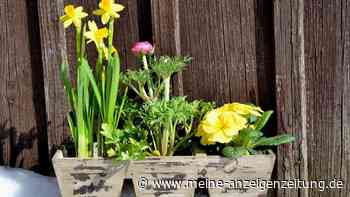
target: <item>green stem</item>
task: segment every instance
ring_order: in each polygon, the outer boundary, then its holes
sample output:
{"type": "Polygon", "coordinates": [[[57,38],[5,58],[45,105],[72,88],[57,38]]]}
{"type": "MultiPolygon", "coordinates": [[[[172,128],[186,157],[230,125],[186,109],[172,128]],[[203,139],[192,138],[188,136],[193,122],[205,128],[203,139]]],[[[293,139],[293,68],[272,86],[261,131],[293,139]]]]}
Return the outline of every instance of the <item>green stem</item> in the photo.
{"type": "Polygon", "coordinates": [[[176,127],[177,123],[176,121],[173,125],[171,119],[167,120],[169,121],[169,127],[171,131],[170,136],[170,141],[169,148],[170,152],[172,151],[175,143],[176,133],[176,127]]]}
{"type": "Polygon", "coordinates": [[[112,56],[113,48],[113,43],[114,27],[114,19],[112,18],[109,22],[108,43],[108,57],[109,55],[108,61],[110,61],[112,56]]]}
{"type": "Polygon", "coordinates": [[[88,136],[86,136],[86,133],[81,133],[78,138],[79,138],[78,147],[78,157],[81,158],[89,158],[91,157],[90,150],[90,146],[88,138],[88,136]]]}
{"type": "Polygon", "coordinates": [[[164,79],[164,99],[165,101],[169,101],[170,99],[170,77],[168,77],[164,79]]]}
{"type": "Polygon", "coordinates": [[[162,156],[166,156],[167,154],[168,143],[169,137],[169,132],[168,128],[166,128],[163,130],[163,134],[161,143],[162,151],[161,149],[161,154],[162,156]]]}
{"type": "MultiPolygon", "coordinates": [[[[154,97],[154,91],[153,93],[152,85],[150,80],[147,80],[147,84],[149,93],[151,98],[153,99],[154,97]]],[[[144,69],[148,71],[149,69],[149,68],[146,55],[142,55],[142,59],[144,67],[144,69]]]]}
{"type": "MultiPolygon", "coordinates": [[[[82,48],[81,43],[81,27],[76,27],[76,55],[78,58],[78,62],[80,61],[81,57],[81,46],[82,48]]],[[[78,64],[79,66],[79,63],[78,64]]]]}
{"type": "Polygon", "coordinates": [[[127,97],[128,87],[126,87],[123,97],[122,102],[120,106],[116,122],[116,125],[118,125],[121,115],[125,102],[127,97]]]}
{"type": "Polygon", "coordinates": [[[101,75],[103,60],[103,51],[102,47],[98,46],[97,50],[98,52],[98,57],[96,65],[96,73],[95,77],[98,79],[100,79],[101,75]]]}

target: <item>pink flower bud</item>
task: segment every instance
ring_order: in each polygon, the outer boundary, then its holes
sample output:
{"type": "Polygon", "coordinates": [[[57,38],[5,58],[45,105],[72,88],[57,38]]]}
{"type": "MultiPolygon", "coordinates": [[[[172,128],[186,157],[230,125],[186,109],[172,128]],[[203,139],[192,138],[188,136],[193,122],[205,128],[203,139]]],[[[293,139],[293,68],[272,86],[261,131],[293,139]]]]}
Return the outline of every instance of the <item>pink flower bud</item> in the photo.
{"type": "Polygon", "coordinates": [[[142,55],[151,54],[154,52],[154,47],[147,41],[143,42],[136,42],[133,46],[131,50],[134,54],[136,56],[142,55]]]}

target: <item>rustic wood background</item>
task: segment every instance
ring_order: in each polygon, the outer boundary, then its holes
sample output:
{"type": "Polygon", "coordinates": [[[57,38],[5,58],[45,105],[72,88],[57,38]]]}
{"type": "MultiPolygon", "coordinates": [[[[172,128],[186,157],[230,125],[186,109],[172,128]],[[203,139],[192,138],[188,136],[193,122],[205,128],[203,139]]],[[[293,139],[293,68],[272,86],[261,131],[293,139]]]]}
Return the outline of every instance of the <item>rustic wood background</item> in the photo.
{"type": "MultiPolygon", "coordinates": [[[[301,196],[348,197],[350,192],[350,4],[350,0],[121,0],[127,8],[117,26],[117,37],[116,42],[122,54],[124,69],[135,67],[135,60],[129,52],[133,41],[148,40],[155,43],[159,54],[173,54],[190,55],[194,57],[193,63],[174,79],[174,94],[186,94],[192,99],[198,98],[214,100],[220,103],[235,101],[246,101],[258,103],[265,109],[272,109],[276,111],[273,123],[269,126],[268,135],[279,133],[291,133],[298,138],[294,144],[281,146],[277,149],[276,179],[327,180],[336,179],[345,181],[345,189],[321,192],[316,189],[292,189],[275,191],[275,196],[301,196]]],[[[0,11],[0,164],[27,168],[46,174],[50,173],[50,159],[55,149],[66,141],[69,135],[65,118],[67,107],[61,81],[58,76],[58,65],[64,60],[73,61],[72,50],[74,44],[72,31],[65,32],[58,19],[63,13],[64,4],[71,3],[83,5],[90,11],[97,5],[98,0],[1,0],[0,11]]],[[[94,54],[94,49],[90,48],[89,53],[94,54]]]]}

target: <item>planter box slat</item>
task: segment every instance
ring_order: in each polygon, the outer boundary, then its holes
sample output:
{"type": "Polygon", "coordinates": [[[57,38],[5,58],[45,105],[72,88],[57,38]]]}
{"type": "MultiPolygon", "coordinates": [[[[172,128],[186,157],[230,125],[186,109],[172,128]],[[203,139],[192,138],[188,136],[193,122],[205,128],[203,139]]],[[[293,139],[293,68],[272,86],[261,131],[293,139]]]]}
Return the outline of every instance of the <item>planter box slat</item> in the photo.
{"type": "Polygon", "coordinates": [[[121,192],[122,187],[127,170],[127,162],[117,162],[112,160],[94,159],[84,159],[68,158],[64,158],[61,151],[57,151],[57,152],[53,159],[53,163],[55,171],[59,184],[62,196],[63,197],[106,197],[119,196],[121,192]]]}
{"type": "Polygon", "coordinates": [[[180,197],[190,197],[194,196],[195,187],[189,187],[185,185],[187,180],[197,180],[197,173],[196,173],[198,158],[194,156],[175,156],[173,157],[160,157],[148,158],[144,160],[140,161],[132,161],[129,168],[128,172],[133,181],[135,189],[136,196],[149,197],[169,196],[180,197]],[[171,187],[156,184],[161,180],[169,180],[182,181],[181,187],[171,187]],[[157,183],[153,182],[157,180],[157,183]]]}
{"type": "Polygon", "coordinates": [[[210,196],[221,197],[235,197],[233,196],[242,197],[262,197],[267,195],[267,189],[263,190],[260,188],[253,187],[254,185],[249,186],[249,184],[259,184],[259,180],[260,181],[270,180],[274,165],[275,159],[275,155],[273,153],[266,155],[256,155],[241,157],[237,159],[229,159],[221,157],[215,156],[208,156],[207,160],[204,164],[200,166],[200,170],[204,176],[210,180],[215,180],[216,184],[220,181],[224,183],[224,186],[220,188],[208,188],[210,196]]]}

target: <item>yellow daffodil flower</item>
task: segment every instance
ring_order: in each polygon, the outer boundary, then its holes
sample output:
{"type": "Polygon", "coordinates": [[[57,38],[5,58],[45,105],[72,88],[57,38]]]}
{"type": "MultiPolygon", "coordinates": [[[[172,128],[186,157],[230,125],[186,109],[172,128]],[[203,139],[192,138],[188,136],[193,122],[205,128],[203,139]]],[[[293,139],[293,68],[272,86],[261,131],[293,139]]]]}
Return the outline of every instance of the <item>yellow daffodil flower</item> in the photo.
{"type": "Polygon", "coordinates": [[[101,0],[101,1],[99,4],[99,9],[95,11],[94,12],[95,15],[102,16],[101,19],[103,24],[107,24],[111,17],[114,18],[118,18],[121,16],[117,13],[120,12],[124,9],[124,6],[120,4],[115,3],[115,0],[101,0]]]}
{"type": "Polygon", "coordinates": [[[108,37],[108,29],[104,27],[99,29],[94,21],[90,21],[89,20],[88,25],[90,31],[86,32],[84,35],[88,40],[87,44],[88,43],[93,42],[95,43],[97,48],[99,49],[103,49],[102,47],[104,46],[103,39],[108,37]]]}
{"type": "Polygon", "coordinates": [[[263,112],[263,110],[259,107],[254,106],[245,104],[237,103],[231,103],[229,104],[225,104],[222,108],[221,106],[221,110],[226,111],[231,111],[243,116],[250,115],[258,116],[259,118],[263,112]]]}
{"type": "Polygon", "coordinates": [[[200,123],[197,131],[196,136],[201,137],[201,143],[205,145],[214,144],[217,142],[222,143],[226,143],[230,142],[235,135],[238,135],[240,130],[246,127],[248,122],[246,118],[234,112],[230,111],[223,111],[222,109],[218,108],[207,113],[204,118],[200,123]]]}
{"type": "MultiPolygon", "coordinates": [[[[109,54],[108,55],[109,50],[108,52],[108,47],[106,47],[103,43],[103,53],[104,55],[106,60],[108,60],[109,54]]],[[[117,51],[118,50],[114,47],[112,47],[112,54],[116,53],[117,51]]]]}
{"type": "Polygon", "coordinates": [[[81,20],[89,15],[83,11],[83,7],[80,6],[76,8],[75,9],[73,5],[68,5],[64,7],[65,15],[60,17],[60,19],[63,23],[64,24],[64,28],[66,28],[68,27],[73,23],[75,27],[80,28],[81,26],[81,20]]]}

